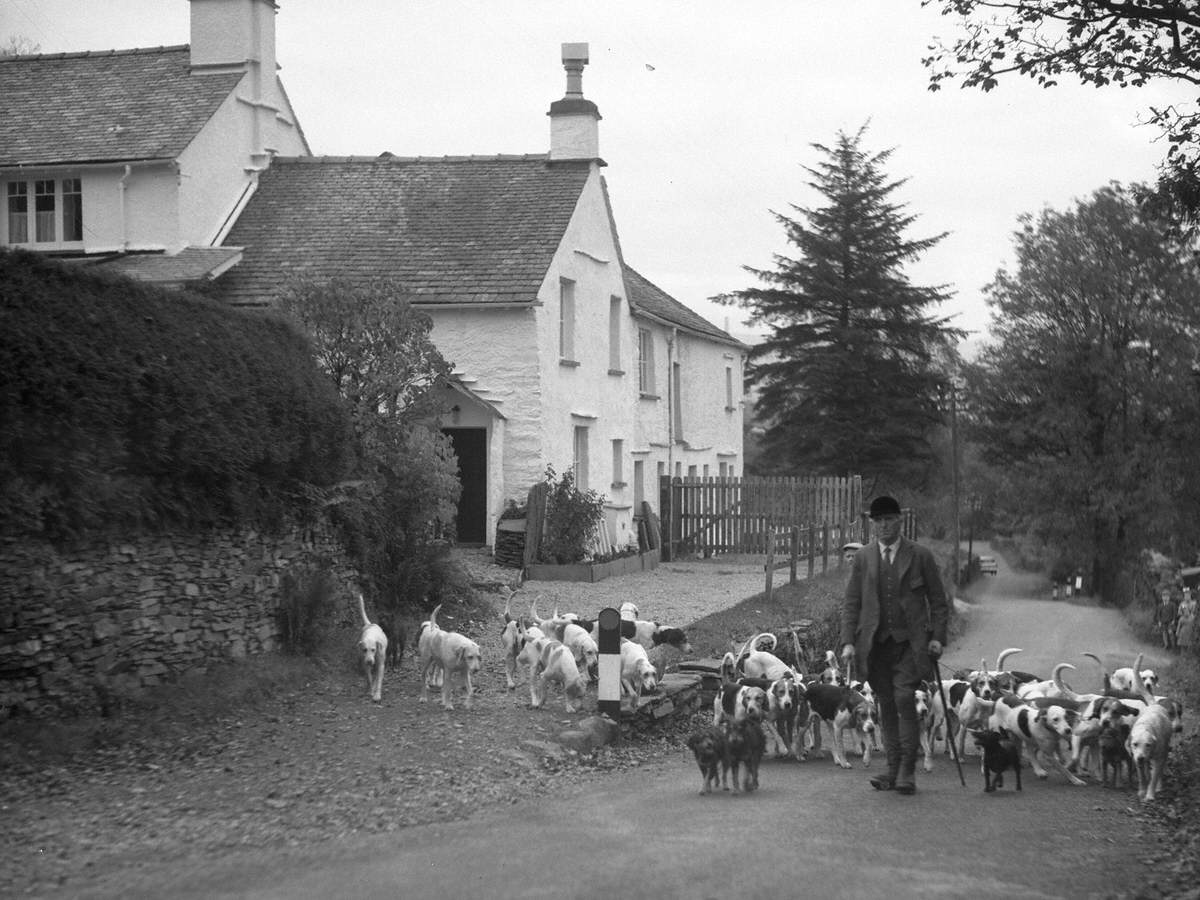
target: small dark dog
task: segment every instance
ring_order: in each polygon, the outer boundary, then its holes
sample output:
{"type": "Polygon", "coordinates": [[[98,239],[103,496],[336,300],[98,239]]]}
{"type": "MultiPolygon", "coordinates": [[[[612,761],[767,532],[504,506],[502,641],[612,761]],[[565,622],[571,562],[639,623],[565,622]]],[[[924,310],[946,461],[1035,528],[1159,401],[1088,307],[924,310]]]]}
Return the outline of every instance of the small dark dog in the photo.
{"type": "Polygon", "coordinates": [[[389,614],[381,615],[380,626],[386,635],[388,642],[385,657],[385,662],[389,668],[398,669],[403,659],[405,645],[407,641],[407,631],[403,622],[389,614]]]}
{"type": "Polygon", "coordinates": [[[718,726],[707,726],[692,733],[687,740],[687,745],[692,751],[703,777],[701,794],[708,794],[719,782],[721,767],[726,757],[727,743],[725,728],[718,726]]]}
{"type": "Polygon", "coordinates": [[[739,765],[745,765],[745,775],[740,787],[747,792],[757,789],[759,785],[759,767],[766,750],[766,740],[762,726],[756,717],[749,717],[740,721],[727,722],[726,751],[722,764],[722,775],[723,789],[728,789],[728,773],[732,771],[734,792],[739,792],[739,765]]]}
{"type": "Polygon", "coordinates": [[[1021,748],[1019,742],[1014,739],[1004,730],[983,732],[975,735],[975,742],[982,752],[981,768],[985,779],[985,792],[992,792],[1003,786],[1003,773],[1010,768],[1015,772],[1016,791],[1022,790],[1021,779],[1021,748]]]}
{"type": "Polygon", "coordinates": [[[1131,728],[1123,723],[1115,727],[1106,722],[1102,727],[1097,739],[1101,761],[1101,778],[1104,786],[1116,788],[1120,771],[1124,766],[1126,777],[1126,786],[1133,785],[1133,761],[1126,745],[1131,728]]]}

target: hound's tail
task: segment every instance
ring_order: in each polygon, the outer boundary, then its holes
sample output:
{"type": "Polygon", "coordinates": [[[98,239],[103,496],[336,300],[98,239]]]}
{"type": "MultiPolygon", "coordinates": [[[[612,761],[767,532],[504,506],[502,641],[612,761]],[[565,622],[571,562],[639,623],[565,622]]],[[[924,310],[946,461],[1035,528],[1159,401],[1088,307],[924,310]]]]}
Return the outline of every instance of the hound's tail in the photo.
{"type": "Polygon", "coordinates": [[[1021,648],[1007,648],[998,655],[996,667],[996,671],[1000,672],[1004,671],[1004,663],[1008,656],[1023,652],[1021,648]]]}
{"type": "Polygon", "coordinates": [[[1076,667],[1068,663],[1060,663],[1055,666],[1052,675],[1052,681],[1057,689],[1061,692],[1063,697],[1074,699],[1078,697],[1071,687],[1063,682],[1061,675],[1062,670],[1067,669],[1075,670],[1076,667]]]}
{"type": "Polygon", "coordinates": [[[430,627],[434,630],[440,630],[437,620],[437,615],[441,608],[440,602],[433,610],[430,616],[430,627]]]}
{"type": "Polygon", "coordinates": [[[1134,689],[1140,693],[1147,706],[1153,706],[1156,702],[1153,695],[1146,686],[1145,682],[1140,675],[1143,659],[1143,653],[1138,653],[1133,669],[1135,682],[1134,689]]]}
{"type": "Polygon", "coordinates": [[[361,592],[358,592],[357,595],[360,611],[364,627],[371,625],[372,623],[368,617],[365,610],[365,603],[364,598],[361,592]]]}

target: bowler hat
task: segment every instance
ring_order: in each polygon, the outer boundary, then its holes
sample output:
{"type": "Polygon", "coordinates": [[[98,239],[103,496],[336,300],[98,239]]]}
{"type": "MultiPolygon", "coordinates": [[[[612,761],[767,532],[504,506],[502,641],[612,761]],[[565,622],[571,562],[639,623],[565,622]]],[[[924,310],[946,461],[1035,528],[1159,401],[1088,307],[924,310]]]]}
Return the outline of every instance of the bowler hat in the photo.
{"type": "Polygon", "coordinates": [[[900,505],[896,499],[890,496],[882,495],[874,499],[871,503],[869,511],[869,518],[874,519],[889,515],[901,515],[901,510],[900,505]]]}

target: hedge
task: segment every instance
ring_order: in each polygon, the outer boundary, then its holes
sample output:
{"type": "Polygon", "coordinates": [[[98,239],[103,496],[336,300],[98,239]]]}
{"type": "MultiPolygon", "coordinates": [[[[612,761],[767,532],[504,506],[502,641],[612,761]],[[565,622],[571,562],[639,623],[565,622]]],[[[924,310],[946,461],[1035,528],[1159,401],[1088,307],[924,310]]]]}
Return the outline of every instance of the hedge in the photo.
{"type": "Polygon", "coordinates": [[[349,413],[333,387],[316,366],[308,339],[277,316],[233,309],[197,294],[163,289],[108,274],[86,264],[67,264],[23,251],[0,252],[0,531],[61,540],[89,532],[175,525],[198,526],[234,521],[269,524],[303,497],[342,478],[353,459],[349,413]]]}

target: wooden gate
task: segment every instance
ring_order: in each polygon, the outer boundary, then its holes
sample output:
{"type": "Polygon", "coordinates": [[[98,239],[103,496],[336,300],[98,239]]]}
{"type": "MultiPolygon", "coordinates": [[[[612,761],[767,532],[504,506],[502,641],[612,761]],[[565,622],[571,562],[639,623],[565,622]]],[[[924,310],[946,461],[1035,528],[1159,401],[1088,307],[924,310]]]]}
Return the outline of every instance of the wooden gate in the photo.
{"type": "Polygon", "coordinates": [[[660,482],[663,561],[685,554],[703,556],[729,553],[768,554],[775,532],[801,526],[811,536],[824,525],[830,528],[829,541],[838,553],[843,542],[863,539],[862,518],[862,476],[841,477],[687,478],[663,476],[660,482]]]}

